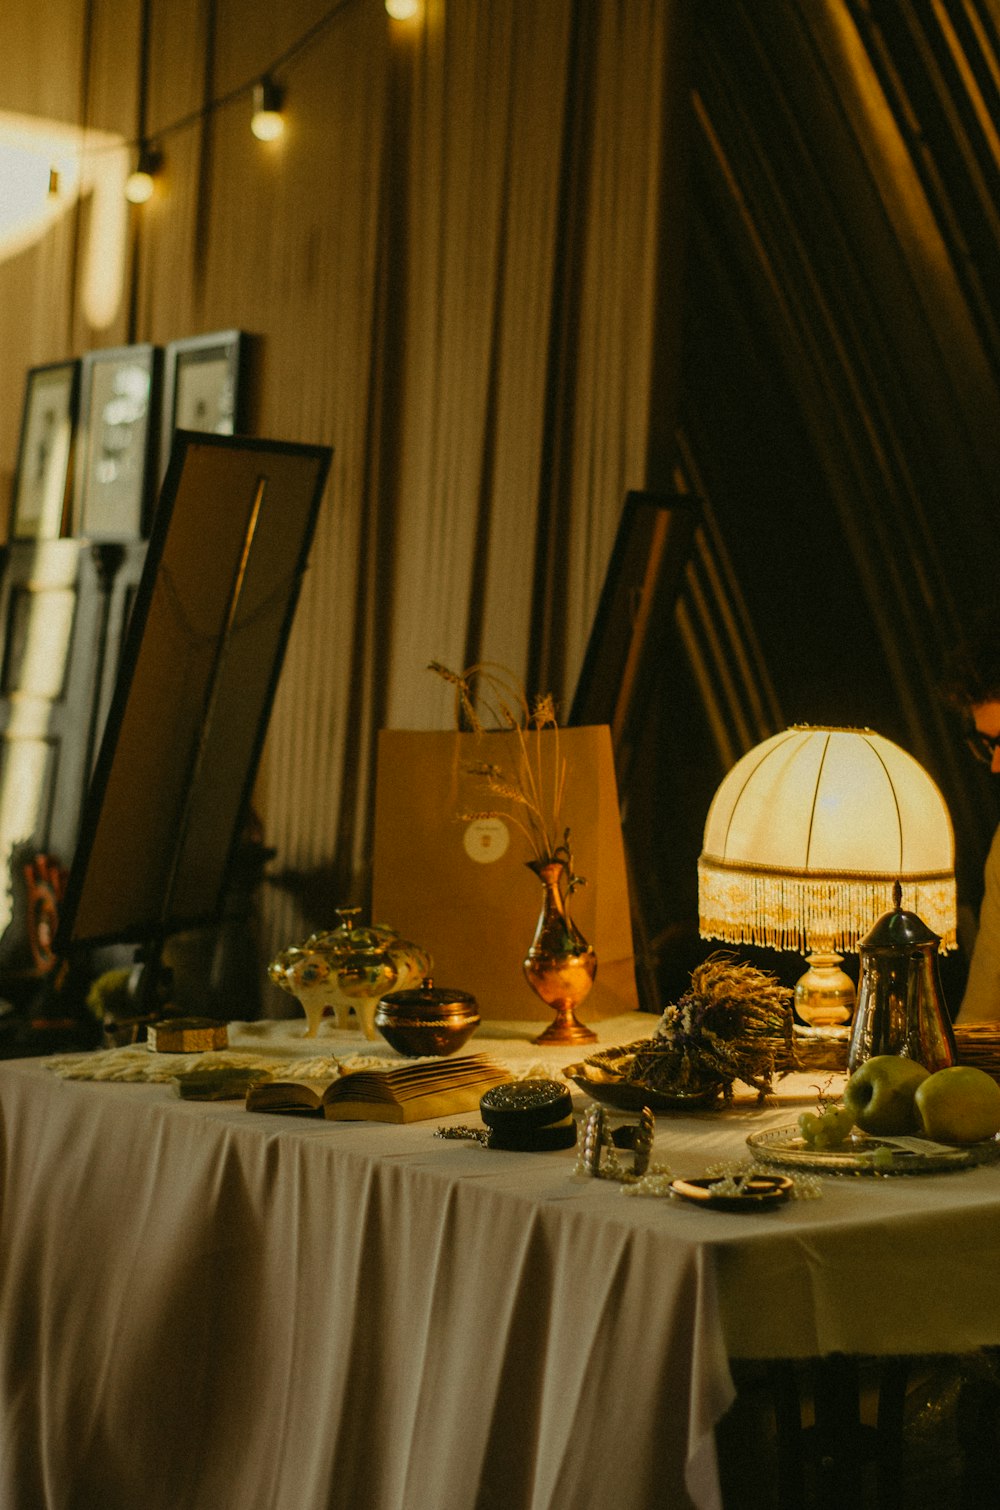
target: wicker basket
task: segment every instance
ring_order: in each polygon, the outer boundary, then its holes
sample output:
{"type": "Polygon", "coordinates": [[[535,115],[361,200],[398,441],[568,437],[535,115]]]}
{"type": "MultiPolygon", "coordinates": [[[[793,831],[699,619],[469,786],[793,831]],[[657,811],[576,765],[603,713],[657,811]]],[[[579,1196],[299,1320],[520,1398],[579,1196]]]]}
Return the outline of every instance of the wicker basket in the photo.
{"type": "Polygon", "coordinates": [[[790,1069],[802,1071],[821,1071],[846,1073],[849,1043],[849,1031],[844,1029],[822,1030],[796,1027],[793,1034],[792,1043],[793,1062],[789,1065],[790,1069]]]}
{"type": "MultiPolygon", "coordinates": [[[[797,1028],[793,1038],[792,1053],[793,1061],[786,1067],[791,1070],[821,1070],[847,1072],[849,1037],[845,1034],[835,1036],[797,1028]]],[[[980,1067],[1000,1082],[1000,1022],[954,1027],[958,1063],[980,1067]]]]}
{"type": "Polygon", "coordinates": [[[955,1026],[954,1033],[959,1063],[979,1067],[1000,1081],[1000,1021],[964,1026],[955,1026]]]}

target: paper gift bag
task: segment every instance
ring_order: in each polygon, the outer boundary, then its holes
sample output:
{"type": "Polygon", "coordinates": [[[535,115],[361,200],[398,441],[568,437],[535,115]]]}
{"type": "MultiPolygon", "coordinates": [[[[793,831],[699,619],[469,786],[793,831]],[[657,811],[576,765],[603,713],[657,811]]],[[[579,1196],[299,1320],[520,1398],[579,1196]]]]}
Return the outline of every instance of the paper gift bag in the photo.
{"type": "MultiPolygon", "coordinates": [[[[523,977],[522,962],[531,944],[543,899],[543,885],[526,863],[534,857],[528,840],[508,815],[519,807],[492,794],[469,767],[489,762],[505,772],[516,770],[518,735],[514,732],[471,733],[384,730],[379,733],[376,787],[372,917],[428,950],[433,957],[435,985],[472,992],[482,1017],[549,1023],[551,1010],[537,998],[523,977]],[[496,816],[461,817],[488,811],[496,816]]],[[[609,727],[593,726],[530,734],[529,739],[557,740],[567,765],[559,828],[569,826],[574,870],[587,880],[568,900],[569,913],[598,956],[595,985],[576,1012],[582,1021],[637,1009],[630,914],[621,826],[609,727]]]]}

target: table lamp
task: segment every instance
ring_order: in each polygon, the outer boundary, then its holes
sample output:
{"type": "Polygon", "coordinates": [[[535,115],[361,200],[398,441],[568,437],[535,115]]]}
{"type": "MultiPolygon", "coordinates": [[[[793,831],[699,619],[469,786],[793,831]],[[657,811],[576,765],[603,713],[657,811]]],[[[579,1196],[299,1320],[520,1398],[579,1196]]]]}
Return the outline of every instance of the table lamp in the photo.
{"type": "Polygon", "coordinates": [[[807,1025],[818,1028],[846,1024],[854,1010],[855,986],[841,966],[841,951],[853,951],[878,918],[893,906],[894,884],[900,884],[903,904],[939,936],[941,950],[955,948],[957,923],[953,831],[947,806],[933,779],[907,751],[870,730],[794,726],[754,747],[737,762],[718,788],[708,813],[698,865],[700,931],[703,937],[803,953],[810,967],[795,988],[795,1010],[807,1025]]]}

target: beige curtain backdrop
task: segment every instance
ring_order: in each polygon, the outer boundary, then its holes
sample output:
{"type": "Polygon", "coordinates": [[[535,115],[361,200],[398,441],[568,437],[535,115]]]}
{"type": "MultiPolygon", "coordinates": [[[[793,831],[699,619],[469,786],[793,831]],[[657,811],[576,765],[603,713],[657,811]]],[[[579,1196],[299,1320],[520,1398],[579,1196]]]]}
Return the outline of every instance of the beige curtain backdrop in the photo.
{"type": "Polygon", "coordinates": [[[681,45],[669,0],[428,0],[415,23],[391,22],[381,1],[157,0],[123,6],[116,0],[6,0],[0,19],[0,107],[159,142],[163,176],[155,199],[131,215],[120,307],[104,329],[89,323],[83,281],[92,207],[84,196],[34,248],[0,264],[0,464],[10,490],[25,368],[97,347],[239,328],[256,335],[253,428],[264,436],[333,444],[334,464],[271,725],[257,797],[266,839],[277,851],[263,895],[262,955],[334,920],[334,907],[366,896],[374,739],[378,727],[449,727],[452,706],[426,662],[494,659],[568,707],[625,492],[668,477],[672,367],[681,217],[671,208],[682,160],[672,116],[681,45]],[[275,75],[286,88],[287,134],[265,145],[249,134],[250,83],[287,52],[275,75]]]}

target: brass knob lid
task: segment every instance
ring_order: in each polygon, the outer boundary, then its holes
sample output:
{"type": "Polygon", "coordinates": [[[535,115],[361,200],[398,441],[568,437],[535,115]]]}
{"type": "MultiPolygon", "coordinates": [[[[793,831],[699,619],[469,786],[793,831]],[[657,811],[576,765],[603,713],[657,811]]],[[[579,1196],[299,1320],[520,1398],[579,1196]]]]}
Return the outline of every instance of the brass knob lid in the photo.
{"type": "Polygon", "coordinates": [[[457,1007],[473,1011],[477,1010],[476,998],[469,993],[453,988],[435,987],[432,976],[425,976],[419,987],[411,987],[388,993],[381,998],[382,1003],[392,1007],[437,1008],[457,1007]]]}

